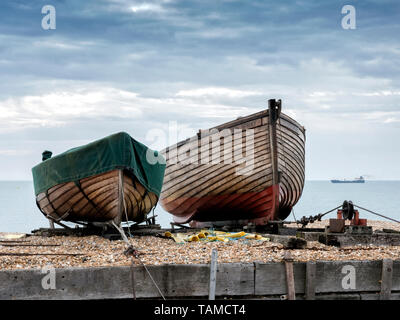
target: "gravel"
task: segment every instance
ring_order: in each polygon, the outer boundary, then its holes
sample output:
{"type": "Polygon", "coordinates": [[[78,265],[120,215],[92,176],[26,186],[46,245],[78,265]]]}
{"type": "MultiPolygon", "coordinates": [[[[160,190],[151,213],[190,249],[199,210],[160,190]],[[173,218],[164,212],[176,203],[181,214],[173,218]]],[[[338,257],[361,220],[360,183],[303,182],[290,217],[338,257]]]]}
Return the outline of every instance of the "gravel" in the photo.
{"type": "MultiPolygon", "coordinates": [[[[0,253],[31,253],[73,254],[69,256],[44,255],[18,256],[8,256],[0,255],[0,268],[4,270],[41,268],[45,266],[51,266],[55,268],[80,267],[122,266],[131,264],[131,258],[124,255],[127,244],[121,240],[113,241],[97,236],[78,237],[68,236],[40,237],[35,235],[14,241],[27,241],[20,244],[44,245],[55,244],[60,246],[48,246],[44,247],[36,246],[3,246],[7,243],[0,243],[0,253]]],[[[171,239],[148,236],[130,238],[130,242],[139,253],[140,260],[147,265],[178,264],[205,264],[210,263],[211,250],[216,247],[218,251],[218,263],[225,263],[240,262],[244,263],[261,262],[279,262],[283,260],[285,250],[281,244],[265,241],[240,239],[227,242],[190,242],[182,244],[176,243],[171,239]]],[[[400,246],[359,246],[343,248],[330,247],[317,242],[308,242],[307,249],[290,250],[294,261],[339,260],[379,260],[385,258],[400,259],[400,246]]],[[[385,228],[389,229],[400,230],[400,225],[390,222],[368,221],[369,225],[373,226],[374,230],[385,228]]],[[[322,227],[327,224],[327,220],[308,225],[311,227],[322,227]]],[[[136,265],[140,263],[137,259],[132,259],[136,265]]]]}

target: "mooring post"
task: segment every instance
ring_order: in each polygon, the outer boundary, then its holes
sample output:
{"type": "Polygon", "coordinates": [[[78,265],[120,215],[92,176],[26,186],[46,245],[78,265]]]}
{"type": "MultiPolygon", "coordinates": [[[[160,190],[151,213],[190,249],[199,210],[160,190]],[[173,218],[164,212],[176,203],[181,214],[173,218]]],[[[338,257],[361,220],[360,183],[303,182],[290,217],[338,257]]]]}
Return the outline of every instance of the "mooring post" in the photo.
{"type": "Polygon", "coordinates": [[[211,257],[210,274],[209,294],[209,300],[215,300],[216,282],[217,262],[217,258],[218,254],[217,253],[217,249],[213,248],[215,249],[212,249],[211,257]]]}
{"type": "Polygon", "coordinates": [[[306,275],[305,292],[305,296],[306,300],[315,300],[315,289],[316,269],[316,263],[312,261],[308,261],[306,264],[306,275]]]}
{"type": "Polygon", "coordinates": [[[278,150],[277,133],[277,129],[276,125],[280,115],[281,109],[281,100],[270,99],[268,102],[268,108],[269,130],[269,138],[271,159],[272,179],[272,209],[274,213],[278,210],[279,200],[279,188],[278,186],[280,178],[278,162],[278,150]]]}
{"type": "Polygon", "coordinates": [[[284,259],[285,263],[286,276],[287,288],[287,299],[290,300],[296,300],[295,295],[295,284],[294,279],[293,264],[293,260],[289,251],[285,251],[284,259]]]}
{"type": "Polygon", "coordinates": [[[383,259],[382,262],[382,268],[381,285],[380,300],[390,300],[391,298],[392,281],[393,267],[393,261],[390,259],[383,259]]]}

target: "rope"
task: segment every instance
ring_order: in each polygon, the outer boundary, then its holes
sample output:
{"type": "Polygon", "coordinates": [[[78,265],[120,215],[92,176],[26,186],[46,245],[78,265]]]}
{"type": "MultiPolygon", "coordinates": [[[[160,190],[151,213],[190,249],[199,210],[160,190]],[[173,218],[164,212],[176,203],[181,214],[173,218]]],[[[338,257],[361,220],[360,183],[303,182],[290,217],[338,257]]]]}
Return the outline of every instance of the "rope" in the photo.
{"type": "MultiPolygon", "coordinates": [[[[111,223],[121,234],[123,240],[128,244],[128,248],[124,252],[125,255],[131,255],[137,259],[145,269],[148,274],[154,285],[157,289],[163,299],[166,300],[160,289],[151,275],[145,264],[143,262],[139,257],[139,254],[137,250],[133,248],[132,244],[129,241],[123,229],[119,227],[112,220],[111,223]]],[[[122,183],[122,179],[119,179],[119,187],[122,191],[123,207],[126,219],[128,226],[128,232],[131,239],[133,234],[131,234],[129,225],[124,193],[123,185],[122,183]]],[[[131,262],[132,262],[131,271],[132,287],[134,299],[136,299],[135,285],[133,265],[134,263],[132,257],[131,262]]],[[[142,206],[139,207],[140,213],[143,209],[142,206]]],[[[145,194],[146,196],[146,191],[145,194]]]]}
{"type": "Polygon", "coordinates": [[[128,248],[126,249],[124,253],[126,256],[131,255],[137,259],[145,269],[154,285],[157,289],[164,301],[165,300],[166,300],[160,289],[151,275],[149,271],[146,266],[139,257],[139,253],[138,252],[132,245],[129,241],[125,234],[124,230],[117,226],[114,222],[115,221],[111,221],[111,224],[119,231],[121,235],[123,240],[128,244],[128,248]]]}
{"type": "Polygon", "coordinates": [[[139,254],[137,250],[132,247],[132,245],[130,245],[126,250],[124,253],[126,255],[131,255],[137,259],[145,269],[148,274],[154,285],[157,289],[163,300],[166,300],[160,289],[151,275],[149,271],[146,266],[139,257],[139,254]]]}
{"type": "Polygon", "coordinates": [[[128,228],[129,237],[132,238],[132,235],[130,229],[128,216],[126,206],[126,204],[124,190],[122,182],[122,179],[119,179],[119,187],[122,192],[123,208],[126,220],[126,221],[128,228]]]}
{"type": "Polygon", "coordinates": [[[127,244],[131,246],[131,245],[123,229],[116,225],[114,221],[111,221],[111,223],[117,230],[121,235],[122,238],[127,244]]]}
{"type": "Polygon", "coordinates": [[[358,208],[366,211],[373,214],[387,219],[395,222],[400,223],[400,221],[396,220],[391,218],[377,213],[362,207],[354,204],[352,205],[358,208]]]}
{"type": "Polygon", "coordinates": [[[297,220],[295,215],[294,208],[292,208],[292,213],[294,218],[294,222],[295,221],[298,226],[299,224],[297,220]]]}
{"type": "Polygon", "coordinates": [[[139,258],[139,257],[136,256],[136,257],[145,269],[152,281],[155,286],[163,299],[164,300],[166,300],[160,289],[157,285],[150,273],[146,266],[139,258]]]}

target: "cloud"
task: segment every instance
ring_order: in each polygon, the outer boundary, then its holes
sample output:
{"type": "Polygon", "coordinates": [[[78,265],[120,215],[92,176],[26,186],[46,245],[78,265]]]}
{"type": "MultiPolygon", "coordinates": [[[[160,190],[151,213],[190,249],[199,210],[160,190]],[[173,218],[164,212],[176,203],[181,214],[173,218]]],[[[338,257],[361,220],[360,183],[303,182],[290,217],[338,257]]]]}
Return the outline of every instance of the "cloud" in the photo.
{"type": "MultiPolygon", "coordinates": [[[[254,0],[246,2],[234,1],[91,0],[87,1],[69,0],[55,3],[57,14],[57,29],[52,31],[41,30],[41,1],[23,4],[18,1],[4,1],[0,13],[0,132],[1,150],[13,150],[7,143],[18,143],[20,149],[40,150],[54,140],[59,150],[117,131],[124,130],[144,139],[149,128],[165,128],[171,120],[194,132],[267,108],[268,98],[282,98],[284,112],[292,116],[307,128],[308,141],[318,141],[308,147],[312,155],[320,154],[326,145],[318,139],[333,135],[346,139],[345,133],[352,133],[361,141],[367,132],[373,132],[385,145],[388,136],[399,136],[400,51],[398,36],[400,29],[397,15],[400,5],[397,1],[364,1],[355,4],[357,11],[357,29],[352,32],[341,29],[341,1],[296,1],[286,2],[254,0]]],[[[317,164],[309,165],[312,174],[317,164]]],[[[358,148],[355,141],[351,149],[358,148]]]]}
{"type": "Polygon", "coordinates": [[[250,91],[238,90],[227,88],[207,87],[209,88],[201,88],[190,90],[183,90],[176,93],[176,96],[180,97],[189,97],[220,96],[232,98],[240,98],[250,96],[258,95],[262,95],[262,92],[256,91],[250,91]]]}
{"type": "Polygon", "coordinates": [[[398,96],[400,95],[400,91],[397,91],[386,90],[382,91],[369,92],[359,93],[352,93],[356,96],[374,97],[383,97],[394,96],[398,96]]]}
{"type": "Polygon", "coordinates": [[[13,149],[0,149],[0,156],[25,156],[31,154],[31,151],[27,150],[13,149]]]}
{"type": "Polygon", "coordinates": [[[29,127],[57,127],[69,125],[82,119],[105,119],[110,118],[140,120],[150,120],[151,115],[159,115],[159,121],[162,122],[162,115],[166,114],[175,119],[181,114],[191,114],[195,117],[214,118],[239,115],[243,109],[233,106],[216,102],[205,105],[193,98],[197,98],[202,94],[208,93],[231,97],[244,96],[255,93],[223,88],[209,88],[177,92],[176,97],[168,98],[154,98],[141,96],[137,93],[110,87],[94,87],[90,89],[73,89],[53,92],[41,95],[16,97],[0,101],[0,123],[3,131],[14,130],[23,130],[29,127]]]}
{"type": "Polygon", "coordinates": [[[158,4],[144,3],[136,5],[130,7],[130,10],[135,13],[144,12],[154,12],[158,13],[159,12],[163,12],[164,10],[162,6],[158,4]]]}

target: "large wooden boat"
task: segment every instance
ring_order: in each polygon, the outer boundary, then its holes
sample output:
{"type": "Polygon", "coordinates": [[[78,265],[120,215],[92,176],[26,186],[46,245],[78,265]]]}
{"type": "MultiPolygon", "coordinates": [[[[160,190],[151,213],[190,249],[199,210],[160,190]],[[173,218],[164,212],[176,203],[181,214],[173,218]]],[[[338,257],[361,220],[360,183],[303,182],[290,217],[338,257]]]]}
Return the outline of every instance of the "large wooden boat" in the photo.
{"type": "Polygon", "coordinates": [[[32,169],[34,178],[36,201],[41,212],[50,220],[58,223],[62,221],[85,222],[114,222],[117,226],[123,221],[129,221],[140,222],[145,220],[147,215],[156,204],[160,194],[165,168],[165,164],[156,163],[151,165],[146,158],[148,152],[154,152],[132,138],[127,134],[122,132],[71,150],[52,158],[50,153],[45,151],[43,162],[32,169]]]}
{"type": "Polygon", "coordinates": [[[172,214],[176,223],[189,223],[195,227],[230,225],[244,225],[251,223],[262,226],[272,220],[282,220],[288,217],[293,207],[301,196],[304,184],[305,160],[305,128],[281,111],[281,101],[269,100],[269,109],[229,122],[208,130],[200,130],[196,136],[181,142],[162,151],[167,160],[167,164],[160,201],[164,209],[172,214]]]}

